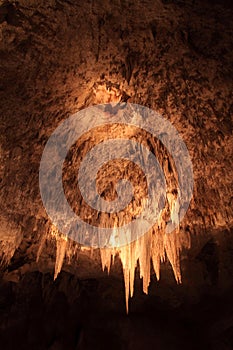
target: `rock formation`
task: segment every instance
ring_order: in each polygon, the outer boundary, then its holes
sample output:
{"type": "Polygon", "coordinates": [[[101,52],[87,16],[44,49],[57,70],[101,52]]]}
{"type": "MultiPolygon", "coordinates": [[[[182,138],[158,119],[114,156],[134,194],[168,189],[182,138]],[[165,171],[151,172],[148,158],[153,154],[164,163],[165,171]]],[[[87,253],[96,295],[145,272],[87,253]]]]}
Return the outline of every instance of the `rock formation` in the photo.
{"type": "MultiPolygon", "coordinates": [[[[152,0],[138,1],[122,0],[54,1],[21,0],[17,1],[0,1],[0,175],[1,197],[0,232],[1,273],[0,290],[0,341],[5,349],[135,349],[153,348],[164,349],[209,348],[216,350],[232,349],[233,343],[232,301],[233,281],[232,149],[232,88],[233,34],[231,1],[152,0]],[[193,198],[175,239],[166,242],[159,236],[154,240],[152,232],[134,244],[139,247],[125,247],[117,251],[91,249],[82,246],[58,232],[51,222],[43,206],[39,189],[39,169],[41,157],[48,138],[58,125],[72,114],[93,105],[114,102],[134,103],[151,108],[169,120],[179,132],[189,151],[193,165],[194,185],[193,198]],[[134,286],[135,295],[129,302],[129,317],[125,311],[125,290],[127,303],[134,286]],[[148,255],[148,246],[152,252],[148,255]]],[[[75,178],[73,174],[78,162],[75,149],[85,153],[85,144],[88,148],[106,138],[106,132],[100,128],[95,134],[86,136],[71,150],[64,166],[64,188],[71,204],[76,203],[76,210],[85,213],[85,206],[74,193],[75,178]]],[[[136,133],[132,135],[160,154],[163,170],[172,187],[176,179],[171,157],[146,134],[136,133]]],[[[113,189],[100,182],[101,191],[106,198],[114,196],[113,189]]],[[[171,213],[172,201],[168,195],[166,211],[171,213]]],[[[135,184],[143,194],[143,181],[135,184]]],[[[107,177],[118,172],[110,167],[107,177]]],[[[133,170],[126,164],[130,176],[133,170]]]]}

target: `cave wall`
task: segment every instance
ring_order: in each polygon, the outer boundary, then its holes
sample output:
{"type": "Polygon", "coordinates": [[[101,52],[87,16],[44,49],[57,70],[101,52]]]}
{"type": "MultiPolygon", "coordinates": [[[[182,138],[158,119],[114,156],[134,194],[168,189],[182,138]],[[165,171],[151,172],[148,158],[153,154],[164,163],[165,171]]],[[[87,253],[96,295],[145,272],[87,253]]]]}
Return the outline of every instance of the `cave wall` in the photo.
{"type": "MultiPolygon", "coordinates": [[[[217,298],[232,287],[233,264],[232,217],[232,62],[233,45],[232,6],[230,1],[142,1],[105,0],[101,1],[47,1],[22,0],[0,2],[0,71],[1,213],[0,235],[2,258],[2,267],[3,313],[10,314],[8,324],[2,315],[2,329],[9,331],[21,333],[21,317],[30,316],[29,310],[23,316],[25,303],[24,288],[29,289],[33,306],[33,292],[47,311],[38,315],[39,323],[47,317],[48,308],[56,307],[56,302],[67,310],[69,292],[63,292],[49,303],[43,295],[49,288],[59,290],[59,282],[53,287],[51,282],[54,269],[56,246],[52,237],[44,241],[39,261],[36,259],[41,242],[50,230],[51,224],[43,207],[39,191],[38,172],[41,156],[47,139],[60,122],[79,110],[94,104],[120,101],[141,104],[156,110],[171,121],[183,138],[192,158],[195,184],[193,198],[185,219],[182,223],[182,230],[191,234],[191,249],[182,253],[183,286],[176,286],[169,264],[165,263],[162,269],[161,283],[152,282],[149,292],[153,300],[153,293],[173,307],[180,307],[185,300],[192,304],[199,301],[207,292],[217,298]],[[29,285],[39,283],[34,293],[29,285]],[[43,287],[46,283],[48,277],[48,287],[43,287]]],[[[66,258],[63,266],[62,285],[70,286],[66,281],[70,273],[78,284],[82,281],[103,280],[106,284],[107,274],[101,271],[99,252],[92,254],[79,250],[70,264],[66,258]]],[[[118,293],[109,292],[105,299],[110,311],[114,300],[124,311],[121,265],[118,260],[111,270],[109,291],[117,287],[118,293]]],[[[219,336],[216,349],[230,349],[232,323],[227,321],[219,336]],[[229,333],[227,346],[223,341],[224,335],[229,333]]],[[[69,338],[70,348],[81,347],[83,325],[77,324],[85,317],[81,315],[76,321],[77,340],[69,338]]],[[[49,334],[40,348],[62,348],[56,336],[49,334]]],[[[30,317],[22,324],[30,329],[26,346],[33,343],[32,337],[39,338],[36,325],[29,327],[30,317]]],[[[139,293],[131,302],[141,311],[145,307],[144,296],[139,293]]],[[[121,339],[120,344],[127,343],[129,349],[137,347],[121,339]]],[[[107,338],[112,338],[112,329],[116,326],[111,326],[107,338]]],[[[124,325],[125,329],[133,327],[133,335],[137,326],[124,325]]],[[[204,317],[201,310],[196,319],[204,317]]],[[[211,332],[207,341],[215,337],[211,332]]],[[[12,349],[17,346],[12,338],[12,349]]],[[[3,335],[5,343],[10,337],[3,335]]],[[[160,349],[170,345],[160,344],[160,349]]],[[[80,312],[85,313],[83,304],[80,312]]],[[[97,293],[102,299],[102,291],[97,293]]],[[[118,324],[122,321],[119,315],[118,324]]]]}

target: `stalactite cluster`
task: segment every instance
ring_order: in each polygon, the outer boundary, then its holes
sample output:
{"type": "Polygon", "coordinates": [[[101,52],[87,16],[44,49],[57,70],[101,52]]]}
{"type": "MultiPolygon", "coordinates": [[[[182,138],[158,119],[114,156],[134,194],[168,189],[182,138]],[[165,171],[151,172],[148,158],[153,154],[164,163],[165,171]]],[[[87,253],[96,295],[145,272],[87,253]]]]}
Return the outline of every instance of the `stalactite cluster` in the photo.
{"type": "MultiPolygon", "coordinates": [[[[127,313],[129,297],[133,297],[135,270],[138,266],[140,270],[140,276],[143,280],[143,291],[147,294],[151,276],[151,261],[158,281],[160,277],[160,265],[167,258],[172,267],[177,284],[181,282],[180,255],[182,248],[190,248],[190,235],[179,230],[179,213],[180,209],[176,201],[178,190],[177,176],[175,167],[172,159],[163,145],[144,130],[138,130],[138,128],[119,125],[110,125],[106,130],[106,126],[97,128],[94,133],[88,133],[81,137],[68,153],[63,170],[64,189],[70,204],[75,212],[91,224],[103,227],[112,227],[113,229],[109,244],[113,248],[101,248],[100,253],[102,268],[109,272],[116,256],[120,258],[124,275],[126,307],[127,313]],[[141,212],[147,193],[146,181],[140,168],[132,163],[123,159],[114,161],[104,165],[99,171],[96,182],[99,191],[105,199],[112,200],[115,196],[115,185],[121,177],[129,179],[134,185],[134,198],[127,208],[120,212],[111,214],[95,211],[87,205],[79,192],[77,194],[78,185],[75,171],[90,148],[95,144],[109,138],[120,138],[125,137],[134,139],[143,144],[156,154],[164,172],[166,180],[166,194],[165,207],[161,209],[158,219],[152,229],[137,240],[131,240],[132,231],[128,230],[125,234],[129,243],[123,246],[119,245],[118,227],[129,222],[141,212]],[[165,233],[166,225],[169,221],[177,227],[172,233],[165,233]]],[[[65,256],[70,257],[74,252],[71,240],[52,226],[49,234],[56,239],[56,257],[54,277],[55,279],[61,270],[65,256]]],[[[40,245],[38,259],[42,249],[40,245]]],[[[153,195],[160,197],[160,192],[153,195]]],[[[142,161],[149,162],[148,158],[142,161]]]]}

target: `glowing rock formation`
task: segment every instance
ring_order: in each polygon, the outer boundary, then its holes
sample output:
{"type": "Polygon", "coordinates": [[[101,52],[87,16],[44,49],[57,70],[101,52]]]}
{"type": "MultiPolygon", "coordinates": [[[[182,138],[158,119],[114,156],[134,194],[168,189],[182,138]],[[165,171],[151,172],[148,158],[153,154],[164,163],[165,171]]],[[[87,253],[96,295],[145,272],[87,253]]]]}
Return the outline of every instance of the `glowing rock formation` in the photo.
{"type": "MultiPolygon", "coordinates": [[[[140,133],[132,128],[123,130],[118,126],[111,127],[111,136],[120,137],[124,131],[129,138],[135,138],[141,142],[144,142],[147,146],[151,145],[162,166],[166,180],[166,191],[163,195],[159,186],[153,194],[157,199],[158,204],[160,198],[166,197],[164,208],[157,207],[155,212],[159,213],[158,218],[153,227],[145,234],[136,239],[131,237],[137,237],[129,229],[124,232],[127,244],[122,244],[121,240],[122,236],[118,232],[118,227],[123,226],[129,222],[140,214],[146,202],[147,195],[146,184],[140,169],[137,167],[133,167],[132,163],[121,160],[106,163],[100,170],[96,182],[100,193],[103,193],[106,200],[112,200],[117,183],[121,176],[128,179],[133,182],[134,190],[134,197],[129,206],[122,211],[109,215],[103,211],[99,212],[97,218],[95,212],[92,213],[83,201],[82,197],[75,197],[75,190],[77,187],[76,179],[67,177],[64,185],[65,192],[68,181],[73,185],[66,194],[69,199],[72,196],[70,203],[74,211],[76,210],[79,216],[82,211],[84,219],[93,220],[89,223],[100,227],[112,227],[112,232],[108,244],[108,248],[100,248],[100,254],[102,269],[109,273],[112,265],[116,256],[120,257],[124,276],[126,308],[128,313],[128,306],[129,298],[133,296],[134,288],[135,269],[138,266],[140,270],[140,276],[143,280],[143,292],[147,294],[151,276],[151,261],[158,281],[160,277],[160,265],[167,258],[172,267],[177,284],[181,282],[180,259],[180,254],[183,247],[190,247],[189,237],[185,233],[185,240],[182,231],[179,230],[179,221],[180,209],[178,200],[179,196],[179,190],[176,190],[178,181],[175,167],[170,156],[166,152],[164,148],[149,135],[143,132],[140,133]],[[166,228],[168,224],[175,228],[172,233],[166,233],[166,228]]],[[[56,257],[54,277],[55,280],[61,270],[65,256],[70,261],[72,256],[76,253],[79,245],[59,232],[53,225],[50,229],[50,236],[56,239],[56,257]]],[[[75,156],[68,166],[68,173],[73,173],[78,158],[80,158],[80,152],[74,152],[75,156]]],[[[103,130],[99,130],[95,135],[91,135],[96,144],[105,138],[107,134],[103,130]]],[[[88,151],[88,135],[87,140],[83,139],[80,142],[80,146],[76,145],[77,149],[85,144],[84,153],[88,151]]],[[[38,253],[38,257],[41,253],[45,238],[42,238],[40,247],[38,253]]],[[[148,162],[148,158],[143,155],[143,162],[148,162]]],[[[94,248],[86,248],[90,250],[94,248]]]]}
{"type": "MultiPolygon", "coordinates": [[[[166,234],[161,230],[153,231],[152,230],[132,243],[119,249],[101,249],[101,253],[102,267],[109,272],[114,257],[118,254],[122,263],[125,285],[126,309],[128,313],[128,303],[129,297],[133,297],[135,270],[139,263],[140,272],[140,276],[143,280],[143,292],[147,294],[148,292],[148,287],[150,283],[151,267],[151,259],[158,281],[160,277],[160,263],[164,261],[166,256],[171,264],[173,269],[174,275],[177,283],[181,283],[180,260],[180,252],[184,244],[182,241],[178,231],[176,231],[170,234],[166,234]]],[[[187,238],[186,247],[189,247],[189,240],[187,238]]]]}
{"type": "MultiPolygon", "coordinates": [[[[160,278],[160,268],[161,262],[165,262],[166,256],[172,267],[177,284],[181,282],[180,259],[180,253],[183,248],[190,248],[190,238],[186,232],[185,236],[178,229],[171,233],[167,234],[164,232],[165,224],[160,217],[159,225],[157,229],[153,229],[143,236],[127,245],[119,248],[115,248],[117,245],[117,228],[114,229],[112,236],[112,240],[113,248],[104,248],[100,249],[100,254],[102,266],[102,270],[107,270],[108,274],[116,256],[120,258],[124,275],[125,291],[126,310],[128,313],[128,306],[129,298],[133,296],[134,290],[135,269],[139,265],[140,272],[140,276],[143,280],[143,292],[147,294],[151,278],[151,260],[158,281],[160,278]]],[[[53,225],[47,238],[51,237],[56,240],[56,257],[54,275],[54,279],[56,279],[62,268],[65,257],[67,257],[69,262],[71,261],[71,257],[75,255],[79,247],[77,243],[60,234],[56,228],[53,225]]],[[[43,238],[38,253],[38,260],[44,244],[44,240],[43,238]]],[[[131,233],[127,232],[129,242],[131,233]]],[[[91,250],[91,248],[87,248],[86,249],[91,250]]]]}

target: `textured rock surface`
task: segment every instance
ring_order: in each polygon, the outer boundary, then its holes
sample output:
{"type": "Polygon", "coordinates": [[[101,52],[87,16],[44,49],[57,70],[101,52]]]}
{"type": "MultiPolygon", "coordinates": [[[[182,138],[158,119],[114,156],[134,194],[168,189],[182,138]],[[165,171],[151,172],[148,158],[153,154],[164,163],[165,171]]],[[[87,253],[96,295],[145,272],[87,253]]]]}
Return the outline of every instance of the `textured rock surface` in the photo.
{"type": "Polygon", "coordinates": [[[85,1],[44,1],[22,0],[17,2],[0,1],[0,67],[1,215],[0,236],[2,256],[1,331],[5,348],[19,348],[13,338],[9,341],[10,333],[21,338],[22,348],[33,348],[44,349],[94,349],[91,338],[96,339],[96,348],[104,349],[113,341],[112,347],[125,349],[160,348],[204,348],[208,345],[215,349],[232,349],[232,300],[230,296],[233,272],[232,206],[232,77],[233,46],[232,7],[230,1],[201,2],[197,1],[85,1]],[[162,266],[160,284],[153,277],[147,298],[140,292],[138,275],[136,279],[136,294],[131,303],[133,317],[127,319],[124,315],[124,293],[120,261],[116,260],[109,277],[101,271],[100,253],[83,251],[74,246],[71,263],[65,257],[64,270],[56,283],[52,283],[56,251],[55,242],[50,236],[45,240],[40,259],[36,262],[39,247],[52,228],[40,199],[38,179],[39,162],[48,137],[60,122],[80,109],[96,103],[127,101],[147,106],[159,112],[171,121],[183,137],[192,158],[195,183],[194,196],[183,224],[183,230],[191,235],[191,249],[183,252],[181,264],[183,284],[177,287],[168,262],[162,266]],[[69,331],[65,326],[65,320],[75,320],[69,331]],[[170,336],[158,339],[168,326],[170,336]],[[50,328],[44,324],[46,319],[54,323],[50,328]],[[179,343],[177,334],[184,335],[183,343],[179,343]],[[136,336],[142,327],[142,337],[136,336]],[[229,305],[228,310],[224,304],[224,299],[229,305]],[[199,345],[197,338],[204,339],[199,345]],[[45,336],[40,342],[40,333],[45,336]],[[142,318],[147,326],[142,326],[142,318]],[[161,317],[152,316],[153,312],[161,317]]]}

